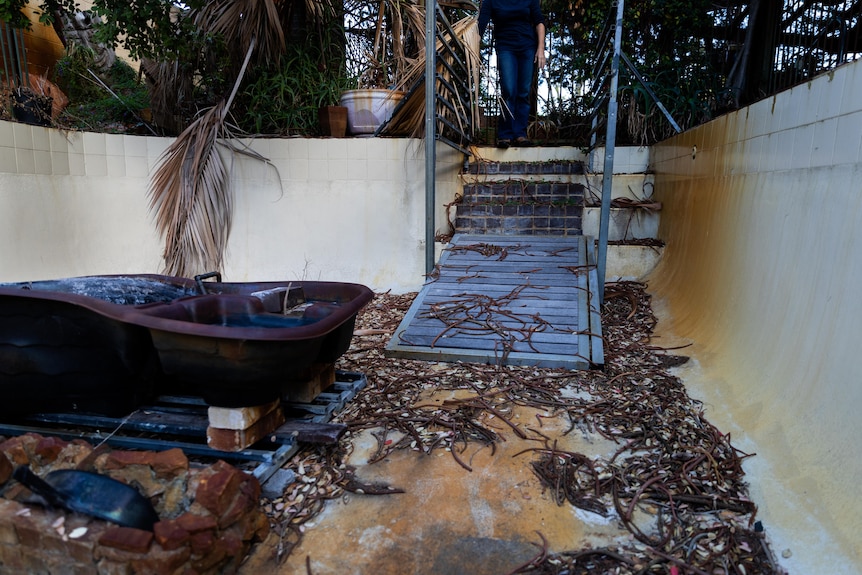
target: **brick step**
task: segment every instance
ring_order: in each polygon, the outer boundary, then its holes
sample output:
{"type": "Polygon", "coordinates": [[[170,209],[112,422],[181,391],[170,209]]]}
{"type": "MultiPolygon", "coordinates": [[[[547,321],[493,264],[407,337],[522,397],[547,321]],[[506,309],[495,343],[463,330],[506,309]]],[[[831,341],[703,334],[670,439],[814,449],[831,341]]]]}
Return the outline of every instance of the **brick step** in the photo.
{"type": "Polygon", "coordinates": [[[459,205],[454,224],[458,233],[467,233],[569,236],[581,234],[582,226],[583,206],[578,204],[527,203],[514,204],[477,204],[459,205]]]}
{"type": "Polygon", "coordinates": [[[564,236],[581,235],[585,184],[565,180],[567,176],[584,174],[584,165],[582,161],[559,159],[552,159],[544,161],[521,161],[497,161],[475,160],[467,166],[467,173],[476,176],[476,180],[463,185],[461,198],[458,204],[454,224],[456,231],[460,233],[519,235],[543,235],[564,236]]]}
{"type": "Polygon", "coordinates": [[[564,182],[532,182],[512,179],[503,181],[467,183],[463,186],[462,205],[497,203],[551,203],[583,204],[585,189],[583,184],[564,182]]]}
{"type": "Polygon", "coordinates": [[[506,162],[544,162],[558,160],[588,162],[590,157],[579,148],[572,146],[562,146],[546,147],[542,146],[530,147],[515,147],[507,149],[498,149],[492,146],[478,146],[471,148],[473,152],[469,160],[473,162],[487,161],[506,162]]]}
{"type": "Polygon", "coordinates": [[[571,160],[529,161],[515,161],[505,162],[485,160],[478,160],[468,164],[466,173],[474,175],[560,175],[583,174],[585,170],[583,162],[571,160]]]}

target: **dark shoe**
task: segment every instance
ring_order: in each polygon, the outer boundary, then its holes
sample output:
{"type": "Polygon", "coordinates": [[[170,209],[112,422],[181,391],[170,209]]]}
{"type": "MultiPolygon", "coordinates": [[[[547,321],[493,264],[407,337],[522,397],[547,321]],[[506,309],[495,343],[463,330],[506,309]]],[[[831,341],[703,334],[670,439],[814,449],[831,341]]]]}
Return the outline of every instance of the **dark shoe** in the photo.
{"type": "Polygon", "coordinates": [[[497,141],[497,145],[496,147],[500,149],[505,149],[509,148],[511,144],[510,140],[504,139],[503,140],[499,140],[497,141]]]}
{"type": "Polygon", "coordinates": [[[514,145],[517,147],[530,147],[534,144],[531,141],[524,137],[519,137],[515,139],[514,145]]]}

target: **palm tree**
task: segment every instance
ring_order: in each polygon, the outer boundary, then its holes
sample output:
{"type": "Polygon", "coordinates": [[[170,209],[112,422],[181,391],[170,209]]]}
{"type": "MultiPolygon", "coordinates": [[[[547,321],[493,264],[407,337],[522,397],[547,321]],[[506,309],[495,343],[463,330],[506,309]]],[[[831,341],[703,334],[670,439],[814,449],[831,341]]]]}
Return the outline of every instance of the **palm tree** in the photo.
{"type": "MultiPolygon", "coordinates": [[[[319,34],[322,53],[336,50],[343,61],[348,50],[343,13],[362,2],[366,5],[355,10],[380,14],[365,33],[373,38],[377,55],[384,54],[391,61],[392,80],[401,85],[413,83],[424,66],[424,8],[414,0],[351,0],[346,7],[337,0],[210,0],[197,9],[177,14],[178,18],[191,18],[198,43],[193,51],[198,60],[193,66],[181,60],[145,61],[143,66],[150,82],[153,114],[165,126],[174,126],[180,134],[162,156],[150,183],[149,202],[158,230],[164,241],[165,272],[171,275],[190,276],[209,271],[220,271],[230,231],[233,199],[228,164],[223,154],[237,153],[238,148],[231,145],[233,135],[229,119],[232,104],[248,72],[254,73],[279,60],[286,50],[286,38],[297,23],[319,34]],[[225,92],[198,113],[193,106],[202,84],[211,92],[225,92]],[[333,20],[337,23],[340,39],[329,34],[333,20]],[[208,71],[212,75],[202,82],[200,77],[208,71]]],[[[414,127],[407,126],[405,133],[421,136],[424,112],[413,108],[414,127]]],[[[469,18],[457,25],[465,38],[471,38],[469,18]]],[[[476,43],[470,50],[478,54],[478,36],[467,43],[476,43]]]]}
{"type": "MultiPolygon", "coordinates": [[[[220,271],[231,226],[232,194],[227,165],[222,155],[222,142],[232,137],[227,121],[231,105],[250,63],[259,64],[275,59],[284,51],[285,43],[278,3],[274,0],[217,0],[205,4],[203,8],[186,16],[193,19],[197,29],[207,37],[220,37],[228,48],[227,75],[235,77],[232,91],[191,122],[164,153],[152,178],[149,191],[150,209],[154,212],[157,229],[165,242],[165,272],[171,275],[189,276],[208,271],[220,271]]],[[[150,62],[144,63],[148,76],[154,80],[153,105],[165,117],[165,111],[193,90],[194,79],[188,76],[194,70],[175,62],[150,62]]]]}

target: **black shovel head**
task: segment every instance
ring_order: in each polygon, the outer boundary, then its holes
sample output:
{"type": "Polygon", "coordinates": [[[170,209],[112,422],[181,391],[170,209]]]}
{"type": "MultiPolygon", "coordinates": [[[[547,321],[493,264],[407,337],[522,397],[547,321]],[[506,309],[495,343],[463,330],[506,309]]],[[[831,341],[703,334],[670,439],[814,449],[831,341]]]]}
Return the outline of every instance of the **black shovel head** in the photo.
{"type": "Polygon", "coordinates": [[[123,526],[152,531],[154,525],[159,519],[150,501],[134,488],[104,475],[78,470],[56,470],[47,474],[44,479],[37,477],[26,465],[15,469],[14,478],[45,499],[52,505],[59,506],[71,511],[106,520],[123,526]]]}

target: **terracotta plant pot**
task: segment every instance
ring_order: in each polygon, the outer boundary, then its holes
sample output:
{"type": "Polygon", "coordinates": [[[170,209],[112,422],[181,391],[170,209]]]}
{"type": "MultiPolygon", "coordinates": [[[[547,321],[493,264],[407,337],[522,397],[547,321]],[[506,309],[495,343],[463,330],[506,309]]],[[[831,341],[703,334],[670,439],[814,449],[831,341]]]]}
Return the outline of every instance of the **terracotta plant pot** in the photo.
{"type": "Polygon", "coordinates": [[[319,108],[318,112],[319,126],[321,136],[326,136],[340,138],[345,137],[347,128],[348,109],[343,106],[327,106],[319,108]]]}

